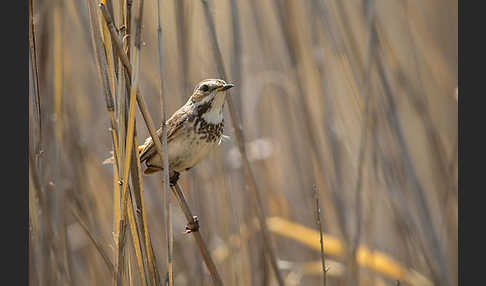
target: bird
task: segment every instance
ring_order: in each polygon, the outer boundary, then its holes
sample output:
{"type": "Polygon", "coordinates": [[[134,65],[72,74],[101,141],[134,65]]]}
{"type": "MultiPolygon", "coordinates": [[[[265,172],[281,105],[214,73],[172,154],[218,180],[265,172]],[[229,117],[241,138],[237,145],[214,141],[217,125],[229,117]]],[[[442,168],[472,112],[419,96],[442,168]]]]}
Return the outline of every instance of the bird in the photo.
{"type": "MultiPolygon", "coordinates": [[[[197,84],[192,94],[185,104],[181,107],[166,121],[167,133],[167,145],[169,166],[170,182],[172,186],[177,182],[180,173],[189,170],[207,156],[217,145],[221,144],[224,137],[223,133],[224,127],[223,106],[224,107],[226,91],[235,85],[228,83],[221,79],[205,79],[197,84]]],[[[144,174],[149,175],[163,170],[163,162],[155,147],[152,137],[148,137],[145,141],[143,145],[139,146],[140,162],[146,165],[144,174]]],[[[162,126],[155,132],[160,139],[162,135],[162,126]]]]}

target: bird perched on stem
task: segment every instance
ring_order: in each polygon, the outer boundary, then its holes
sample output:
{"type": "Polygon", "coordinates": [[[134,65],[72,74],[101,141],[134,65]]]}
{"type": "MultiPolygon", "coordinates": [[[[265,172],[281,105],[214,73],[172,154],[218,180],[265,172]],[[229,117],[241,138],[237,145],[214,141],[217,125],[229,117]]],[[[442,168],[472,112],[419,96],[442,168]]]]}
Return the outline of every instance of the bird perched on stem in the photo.
{"type": "MultiPolygon", "coordinates": [[[[167,143],[170,179],[171,184],[175,184],[179,177],[179,173],[190,169],[203,159],[213,148],[221,143],[223,136],[224,121],[223,114],[223,109],[225,98],[225,91],[234,86],[220,79],[206,79],[197,84],[192,95],[187,102],[172,115],[166,122],[167,130],[167,143]]],[[[146,168],[143,174],[151,174],[163,170],[162,158],[158,154],[152,138],[148,137],[143,145],[138,147],[140,154],[140,162],[145,162],[146,168]]],[[[155,132],[160,139],[162,135],[162,127],[155,132]]]]}

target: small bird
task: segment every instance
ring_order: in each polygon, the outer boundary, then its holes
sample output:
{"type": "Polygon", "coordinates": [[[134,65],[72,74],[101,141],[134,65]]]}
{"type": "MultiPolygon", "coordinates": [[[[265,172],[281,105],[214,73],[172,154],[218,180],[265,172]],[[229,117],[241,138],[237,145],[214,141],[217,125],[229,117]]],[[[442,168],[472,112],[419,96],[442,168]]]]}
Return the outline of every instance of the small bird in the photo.
{"type": "MultiPolygon", "coordinates": [[[[216,146],[220,144],[223,138],[224,121],[223,114],[223,108],[225,100],[225,91],[235,86],[220,79],[206,79],[197,84],[192,95],[187,102],[172,115],[166,122],[167,130],[167,142],[170,179],[171,184],[175,184],[179,177],[179,173],[190,169],[203,159],[216,146]]],[[[163,170],[162,158],[158,154],[151,137],[148,137],[143,145],[139,146],[140,154],[140,162],[145,162],[146,168],[143,174],[151,174],[163,170]]],[[[162,127],[155,132],[160,139],[162,135],[162,127]]]]}

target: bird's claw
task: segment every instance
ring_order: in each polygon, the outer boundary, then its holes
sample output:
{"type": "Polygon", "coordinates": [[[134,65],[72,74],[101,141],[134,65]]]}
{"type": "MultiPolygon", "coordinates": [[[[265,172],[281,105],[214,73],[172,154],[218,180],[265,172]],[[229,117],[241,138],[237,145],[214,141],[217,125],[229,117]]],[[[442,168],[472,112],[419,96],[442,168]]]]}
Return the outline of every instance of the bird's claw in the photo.
{"type": "Polygon", "coordinates": [[[192,222],[191,220],[188,224],[188,225],[185,226],[185,234],[189,234],[190,233],[199,231],[199,218],[197,216],[193,216],[192,222]]]}
{"type": "Polygon", "coordinates": [[[179,172],[173,171],[173,173],[169,180],[170,186],[175,186],[177,184],[179,177],[179,172]]]}

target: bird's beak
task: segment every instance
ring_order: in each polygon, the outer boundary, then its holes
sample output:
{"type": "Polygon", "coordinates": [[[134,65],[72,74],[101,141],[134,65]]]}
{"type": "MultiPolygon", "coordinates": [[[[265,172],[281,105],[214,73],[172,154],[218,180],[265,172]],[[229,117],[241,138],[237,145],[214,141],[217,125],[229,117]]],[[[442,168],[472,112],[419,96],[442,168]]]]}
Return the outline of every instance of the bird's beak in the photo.
{"type": "Polygon", "coordinates": [[[224,91],[229,89],[235,86],[232,84],[225,84],[219,88],[219,91],[224,91]]]}

